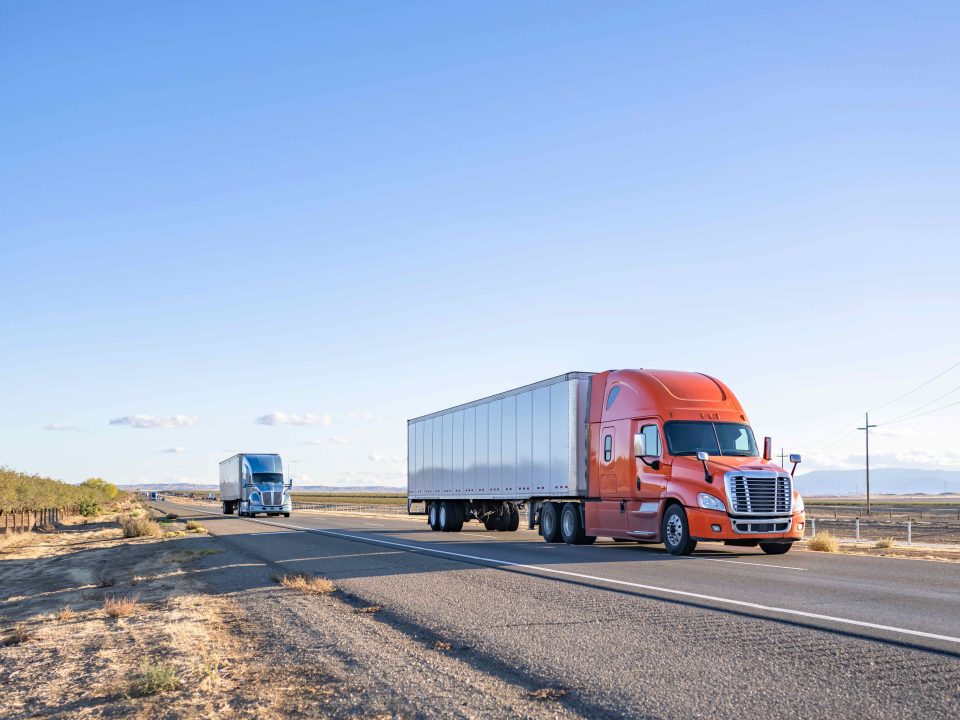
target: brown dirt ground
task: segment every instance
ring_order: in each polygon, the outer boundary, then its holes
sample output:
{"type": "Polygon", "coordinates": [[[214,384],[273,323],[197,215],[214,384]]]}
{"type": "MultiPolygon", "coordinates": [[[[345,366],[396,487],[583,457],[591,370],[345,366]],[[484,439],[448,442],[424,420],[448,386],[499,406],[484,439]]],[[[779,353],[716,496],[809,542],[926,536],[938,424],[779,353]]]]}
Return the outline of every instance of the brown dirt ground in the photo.
{"type": "Polygon", "coordinates": [[[300,667],[295,672],[273,665],[270,674],[284,681],[264,683],[256,661],[234,630],[245,622],[245,616],[230,599],[203,593],[189,563],[205,554],[212,539],[194,533],[156,538],[124,539],[114,516],[85,524],[75,518],[58,532],[28,533],[4,537],[0,543],[0,687],[4,687],[1,717],[98,718],[269,718],[290,716],[289,697],[298,697],[297,709],[316,717],[310,698],[322,696],[326,680],[300,667]],[[175,668],[181,689],[137,698],[131,688],[146,662],[167,662],[175,668]],[[106,597],[135,597],[140,603],[130,617],[109,618],[102,608],[106,597]],[[19,633],[27,639],[15,644],[2,644],[19,633]]]}

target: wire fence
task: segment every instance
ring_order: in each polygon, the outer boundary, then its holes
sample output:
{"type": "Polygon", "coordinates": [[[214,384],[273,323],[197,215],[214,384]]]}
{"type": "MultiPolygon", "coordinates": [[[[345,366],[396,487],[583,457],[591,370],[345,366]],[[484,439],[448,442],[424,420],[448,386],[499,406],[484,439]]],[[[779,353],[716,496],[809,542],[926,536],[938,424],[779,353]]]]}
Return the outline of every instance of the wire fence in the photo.
{"type": "Polygon", "coordinates": [[[875,541],[883,539],[892,539],[901,543],[960,544],[960,523],[953,521],[888,520],[851,518],[836,518],[822,517],[808,517],[805,533],[808,538],[819,532],[827,531],[837,537],[859,541],[875,541]]]}
{"type": "Polygon", "coordinates": [[[404,516],[408,515],[406,505],[370,504],[336,503],[319,503],[299,502],[293,501],[292,510],[313,510],[335,512],[372,514],[383,516],[404,516]]]}

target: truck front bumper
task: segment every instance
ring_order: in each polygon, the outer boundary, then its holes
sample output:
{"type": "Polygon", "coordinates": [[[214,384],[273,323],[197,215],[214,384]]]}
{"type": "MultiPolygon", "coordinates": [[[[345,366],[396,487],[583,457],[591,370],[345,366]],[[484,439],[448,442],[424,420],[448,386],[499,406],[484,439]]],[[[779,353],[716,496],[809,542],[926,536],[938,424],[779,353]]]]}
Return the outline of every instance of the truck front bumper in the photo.
{"type": "Polygon", "coordinates": [[[802,539],[806,523],[804,512],[795,513],[791,516],[769,517],[732,517],[723,512],[687,507],[686,512],[690,528],[690,534],[693,539],[704,541],[745,540],[768,540],[772,541],[785,540],[793,541],[802,539]]]}

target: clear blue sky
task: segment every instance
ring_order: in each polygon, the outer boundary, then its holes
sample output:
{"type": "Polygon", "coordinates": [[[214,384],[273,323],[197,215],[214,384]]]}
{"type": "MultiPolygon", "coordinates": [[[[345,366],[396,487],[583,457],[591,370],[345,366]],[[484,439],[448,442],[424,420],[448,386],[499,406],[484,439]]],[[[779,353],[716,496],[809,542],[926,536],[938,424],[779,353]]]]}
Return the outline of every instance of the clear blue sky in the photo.
{"type": "MultiPolygon", "coordinates": [[[[402,483],[406,418],[573,369],[656,367],[705,371],[727,380],[744,403],[757,432],[807,456],[806,467],[858,467],[862,437],[840,433],[864,410],[882,404],[960,360],[960,44],[960,7],[955,3],[648,3],[614,2],[38,3],[0,2],[0,464],[75,481],[96,473],[116,482],[214,480],[217,461],[238,450],[281,451],[303,483],[402,483]]],[[[960,468],[960,405],[877,431],[876,464],[960,468]]],[[[871,418],[891,419],[960,385],[959,368],[871,418]]]]}

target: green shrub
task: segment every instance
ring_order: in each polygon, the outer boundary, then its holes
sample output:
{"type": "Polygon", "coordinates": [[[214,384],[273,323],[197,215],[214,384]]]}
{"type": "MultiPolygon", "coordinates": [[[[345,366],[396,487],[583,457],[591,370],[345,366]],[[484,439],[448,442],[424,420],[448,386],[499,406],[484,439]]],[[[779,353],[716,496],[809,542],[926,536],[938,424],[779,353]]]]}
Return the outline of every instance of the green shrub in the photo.
{"type": "Polygon", "coordinates": [[[157,662],[147,662],[142,665],[139,676],[131,683],[129,690],[131,695],[138,696],[144,696],[153,695],[159,692],[177,690],[181,684],[175,667],[171,663],[157,662]]]}
{"type": "Polygon", "coordinates": [[[102,510],[101,505],[93,499],[87,498],[83,498],[77,503],[78,512],[85,517],[95,517],[101,514],[102,510]]]}
{"type": "Polygon", "coordinates": [[[85,500],[101,505],[116,497],[118,493],[117,487],[98,478],[92,478],[79,485],[73,485],[49,478],[18,472],[0,465],[0,512],[34,511],[52,508],[63,508],[79,504],[85,500]]]}

